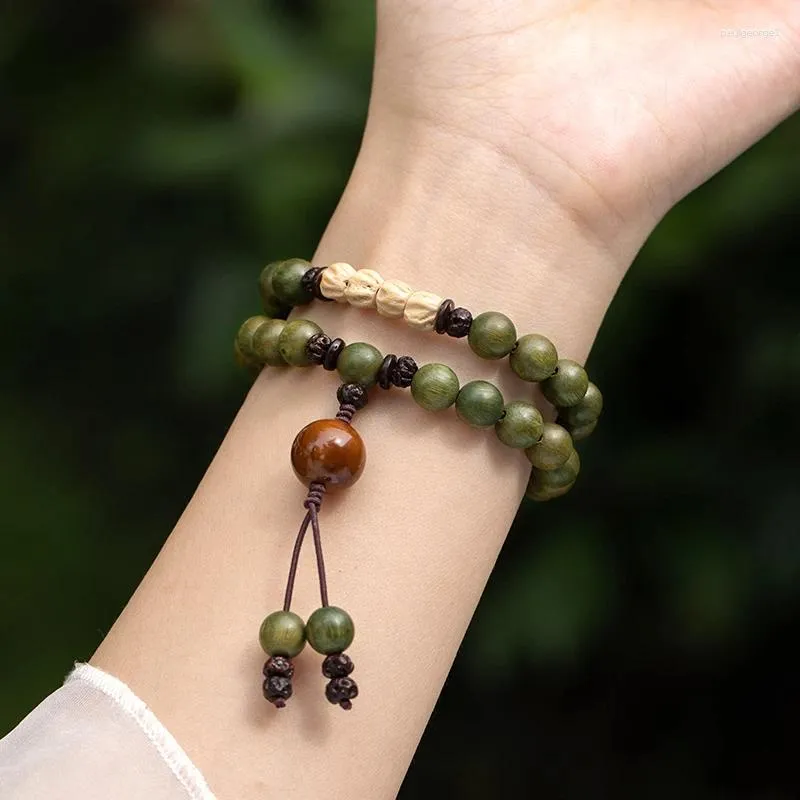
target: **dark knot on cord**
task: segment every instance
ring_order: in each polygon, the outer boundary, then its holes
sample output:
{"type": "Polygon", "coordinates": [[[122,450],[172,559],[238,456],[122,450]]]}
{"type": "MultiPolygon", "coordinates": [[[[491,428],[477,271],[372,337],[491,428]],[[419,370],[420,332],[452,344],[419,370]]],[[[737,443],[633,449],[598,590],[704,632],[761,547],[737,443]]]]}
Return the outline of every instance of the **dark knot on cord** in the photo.
{"type": "Polygon", "coordinates": [[[348,403],[342,403],[336,416],[336,419],[343,421],[349,424],[357,410],[355,405],[348,403]]]}
{"type": "Polygon", "coordinates": [[[317,512],[319,512],[326,489],[325,483],[320,481],[315,481],[310,484],[307,496],[303,504],[306,509],[311,510],[312,506],[317,512]]]}

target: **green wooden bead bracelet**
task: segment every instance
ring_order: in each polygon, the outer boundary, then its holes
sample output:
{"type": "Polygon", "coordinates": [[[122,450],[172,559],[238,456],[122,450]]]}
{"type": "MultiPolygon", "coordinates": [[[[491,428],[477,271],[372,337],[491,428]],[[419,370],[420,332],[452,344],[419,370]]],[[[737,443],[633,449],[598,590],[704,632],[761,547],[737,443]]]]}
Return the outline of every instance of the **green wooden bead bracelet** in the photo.
{"type": "MultiPolygon", "coordinates": [[[[532,466],[531,486],[538,485],[536,473],[560,469],[574,453],[574,437],[567,426],[559,422],[546,422],[534,403],[521,400],[505,401],[501,392],[492,382],[476,379],[462,385],[454,371],[446,364],[432,363],[418,366],[411,356],[384,355],[371,344],[360,342],[346,344],[340,339],[331,339],[313,322],[303,319],[287,321],[253,316],[243,323],[234,341],[247,366],[254,368],[265,365],[306,367],[317,365],[337,371],[342,381],[340,396],[360,409],[367,403],[367,391],[371,386],[409,388],[413,399],[423,409],[438,413],[454,406],[457,417],[472,428],[493,428],[498,439],[507,446],[524,452],[532,466]]],[[[589,384],[580,403],[568,409],[577,431],[594,424],[602,409],[602,399],[594,384],[589,384]]],[[[573,485],[574,480],[562,486],[559,495],[530,490],[526,495],[536,501],[548,500],[566,493],[573,485]]]]}
{"type": "MultiPolygon", "coordinates": [[[[455,306],[454,302],[427,291],[416,291],[402,281],[384,279],[376,270],[355,268],[345,262],[337,262],[324,267],[314,267],[307,261],[294,258],[283,262],[271,262],[261,272],[259,286],[267,316],[276,316],[272,312],[276,307],[305,305],[317,299],[349,304],[355,307],[375,309],[379,315],[389,318],[402,318],[412,328],[467,339],[470,348],[481,358],[491,360],[508,358],[511,369],[523,382],[540,383],[543,395],[557,410],[559,421],[578,440],[588,437],[595,430],[602,407],[602,396],[598,388],[590,382],[584,367],[572,360],[560,358],[553,343],[540,333],[519,336],[512,320],[501,312],[487,311],[474,317],[469,310],[455,306]]],[[[247,346],[240,343],[239,349],[246,354],[247,346]]]]}

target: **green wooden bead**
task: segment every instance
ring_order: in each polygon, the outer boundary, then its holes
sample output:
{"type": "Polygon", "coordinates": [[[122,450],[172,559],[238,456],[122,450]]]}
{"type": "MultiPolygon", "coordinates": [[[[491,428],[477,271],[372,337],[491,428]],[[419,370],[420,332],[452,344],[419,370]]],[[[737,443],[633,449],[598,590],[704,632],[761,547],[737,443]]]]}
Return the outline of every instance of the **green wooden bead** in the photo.
{"type": "Polygon", "coordinates": [[[305,626],[302,619],[296,613],[281,610],[272,613],[265,618],[261,625],[259,633],[259,641],[263,650],[271,656],[281,656],[292,658],[298,655],[304,648],[306,639],[305,626]]]}
{"type": "Polygon", "coordinates": [[[291,309],[281,302],[276,297],[270,301],[263,303],[264,314],[269,318],[285,320],[291,309]]]}
{"type": "Polygon", "coordinates": [[[598,420],[594,420],[594,421],[585,425],[570,427],[570,433],[574,442],[582,441],[590,436],[594,431],[598,424],[598,420]]]}
{"type": "Polygon", "coordinates": [[[566,463],[574,451],[573,440],[569,433],[563,426],[553,423],[544,423],[542,437],[539,442],[526,450],[526,455],[533,466],[540,470],[551,470],[559,467],[566,463]]]}
{"type": "Polygon", "coordinates": [[[495,426],[496,433],[501,442],[510,447],[524,449],[528,448],[536,444],[543,432],[543,419],[541,414],[534,404],[522,401],[513,401],[505,406],[504,415],[495,426]]]}
{"type": "Polygon", "coordinates": [[[577,405],[584,397],[588,388],[588,376],[584,368],[576,362],[568,359],[559,359],[556,374],[542,383],[542,391],[544,395],[551,403],[559,408],[565,408],[577,405]]]}
{"type": "Polygon", "coordinates": [[[238,341],[234,340],[234,358],[237,365],[247,370],[252,378],[256,378],[261,371],[262,365],[254,360],[248,358],[243,355],[239,347],[238,341]]]}
{"type": "Polygon", "coordinates": [[[337,363],[337,370],[344,384],[357,383],[367,387],[372,386],[375,382],[384,357],[379,350],[370,344],[362,342],[357,342],[347,345],[340,354],[337,363]]]}
{"type": "Polygon", "coordinates": [[[253,341],[255,333],[262,325],[268,321],[268,318],[262,315],[249,317],[240,327],[237,333],[236,340],[236,345],[243,358],[251,362],[257,360],[253,347],[253,341]]]}
{"type": "Polygon", "coordinates": [[[580,470],[580,461],[577,451],[573,450],[568,460],[561,466],[552,470],[541,470],[533,468],[526,492],[528,498],[537,501],[545,501],[559,497],[567,493],[574,485],[580,470]]]}
{"type": "Polygon", "coordinates": [[[579,455],[574,448],[566,462],[561,466],[552,470],[537,470],[537,480],[543,485],[556,489],[565,487],[574,483],[579,474],[581,465],[579,455]]]}
{"type": "Polygon", "coordinates": [[[557,350],[550,340],[540,334],[527,334],[519,339],[511,353],[509,359],[510,365],[514,372],[522,379],[529,382],[538,382],[546,380],[554,374],[558,361],[557,350]]]}
{"type": "Polygon", "coordinates": [[[274,269],[271,282],[273,292],[279,301],[292,307],[310,303],[314,296],[303,287],[302,279],[305,273],[312,268],[311,264],[303,259],[293,258],[282,262],[274,269]]]}
{"type": "Polygon", "coordinates": [[[459,381],[457,376],[451,368],[443,364],[435,363],[429,363],[419,368],[412,378],[411,391],[414,401],[423,408],[430,411],[440,411],[452,406],[455,402],[459,392],[459,381]]]}
{"type": "Polygon", "coordinates": [[[315,651],[326,655],[343,652],[352,643],[355,633],[353,620],[347,612],[340,608],[333,606],[325,606],[314,611],[308,620],[306,627],[306,634],[308,642],[315,651]]]}
{"type": "Polygon", "coordinates": [[[312,321],[303,319],[296,319],[286,323],[279,337],[278,344],[279,353],[287,364],[300,367],[311,365],[306,352],[306,344],[311,337],[322,332],[321,328],[312,321]]]}
{"type": "Polygon", "coordinates": [[[260,326],[253,337],[252,348],[257,360],[270,366],[286,366],[287,364],[279,350],[279,338],[287,323],[283,320],[277,319],[269,319],[260,326]]]}
{"type": "Polygon", "coordinates": [[[504,401],[501,392],[492,384],[486,381],[477,380],[465,384],[460,390],[456,399],[456,410],[458,417],[471,426],[478,428],[486,428],[495,425],[501,418],[504,408],[504,401]]]}
{"type": "Polygon", "coordinates": [[[581,401],[575,405],[564,409],[560,412],[559,417],[564,420],[568,427],[575,428],[586,426],[598,420],[603,408],[603,398],[601,393],[595,384],[589,382],[585,395],[581,401]]]}
{"type": "Polygon", "coordinates": [[[234,341],[234,357],[236,364],[240,367],[244,368],[248,368],[254,363],[245,356],[241,351],[238,341],[238,336],[234,341]]]}
{"type": "Polygon", "coordinates": [[[259,290],[265,315],[270,318],[278,318],[285,319],[290,309],[287,305],[278,299],[273,289],[273,276],[276,269],[281,265],[282,261],[275,261],[265,266],[260,275],[259,280],[259,290]]]}
{"type": "Polygon", "coordinates": [[[262,270],[259,277],[259,291],[266,314],[271,317],[275,315],[269,312],[274,310],[282,305],[274,293],[272,281],[274,273],[277,268],[283,262],[279,261],[275,261],[266,265],[262,270]]]}
{"type": "Polygon", "coordinates": [[[512,321],[502,313],[496,312],[485,312],[474,318],[468,334],[468,341],[471,348],[479,357],[493,360],[503,358],[511,352],[516,342],[516,330],[512,321]]]}

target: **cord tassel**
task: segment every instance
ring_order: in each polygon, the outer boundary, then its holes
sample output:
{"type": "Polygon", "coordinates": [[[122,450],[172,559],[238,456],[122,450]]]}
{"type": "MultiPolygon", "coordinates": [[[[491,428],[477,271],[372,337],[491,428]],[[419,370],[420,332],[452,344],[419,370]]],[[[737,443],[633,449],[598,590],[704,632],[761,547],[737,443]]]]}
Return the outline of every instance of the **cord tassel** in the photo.
{"type": "Polygon", "coordinates": [[[352,620],[345,610],[330,605],[320,526],[319,514],[324,497],[329,488],[342,488],[357,479],[363,467],[365,455],[362,440],[351,424],[354,413],[366,403],[366,391],[363,386],[353,384],[340,387],[340,404],[335,419],[321,420],[306,426],[296,438],[292,448],[292,463],[298,476],[309,486],[303,505],[306,511],[294,541],[290,562],[282,611],[271,614],[263,621],[260,633],[261,644],[270,657],[264,666],[263,692],[266,699],[281,709],[293,694],[292,679],[295,667],[291,659],[300,653],[307,641],[315,651],[326,656],[322,666],[323,675],[329,679],[325,692],[328,701],[349,710],[359,688],[349,676],[354,664],[343,651],[351,644],[355,632],[352,620]],[[321,605],[305,622],[291,609],[301,550],[310,526],[313,538],[321,605]],[[324,461],[327,446],[333,460],[326,465],[324,461]]]}

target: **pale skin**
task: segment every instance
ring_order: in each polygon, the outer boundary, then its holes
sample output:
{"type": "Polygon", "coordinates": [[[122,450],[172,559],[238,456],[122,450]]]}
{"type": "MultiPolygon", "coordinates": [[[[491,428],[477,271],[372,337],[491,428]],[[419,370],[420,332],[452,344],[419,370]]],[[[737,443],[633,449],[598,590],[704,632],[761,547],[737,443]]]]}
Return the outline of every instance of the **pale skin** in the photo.
{"type": "MultiPolygon", "coordinates": [[[[675,203],[800,106],[800,5],[794,0],[711,2],[668,0],[574,2],[503,0],[379,1],[375,78],[363,146],[350,180],[313,260],[318,264],[344,260],[455,299],[476,312],[499,309],[514,319],[520,332],[538,331],[552,338],[563,356],[584,360],[622,277],[653,227],[675,203]],[[722,36],[722,29],[774,29],[776,36],[722,36]]],[[[265,614],[279,607],[294,533],[302,517],[304,491],[289,469],[288,450],[296,432],[310,421],[335,414],[335,376],[320,370],[266,370],[257,380],[201,485],[158,558],[91,661],[128,682],[172,731],[221,798],[392,798],[397,792],[522,496],[527,476],[526,459],[499,444],[491,432],[470,430],[448,413],[435,416],[416,407],[405,392],[382,393],[355,419],[368,447],[367,470],[352,491],[324,502],[321,516],[332,601],[350,611],[358,630],[351,652],[361,693],[350,713],[326,703],[319,656],[308,649],[298,658],[294,698],[279,712],[261,698],[257,627],[265,614]]],[[[412,332],[368,312],[316,304],[301,313],[347,341],[369,341],[383,350],[451,364],[462,379],[494,379],[510,400],[531,396],[503,362],[480,362],[462,342],[412,332]]],[[[305,618],[319,605],[311,548],[303,556],[294,609],[305,618]]]]}

